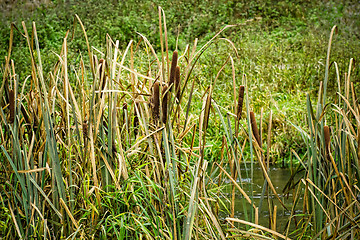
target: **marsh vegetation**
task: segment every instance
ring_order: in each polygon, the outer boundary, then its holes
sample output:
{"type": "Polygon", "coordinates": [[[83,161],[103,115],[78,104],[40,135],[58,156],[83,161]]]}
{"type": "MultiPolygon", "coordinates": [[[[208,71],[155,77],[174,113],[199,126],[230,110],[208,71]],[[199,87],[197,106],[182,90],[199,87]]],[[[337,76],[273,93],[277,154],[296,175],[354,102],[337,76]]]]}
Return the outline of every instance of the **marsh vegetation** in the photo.
{"type": "Polygon", "coordinates": [[[359,56],[359,46],[357,5],[341,1],[321,2],[319,8],[306,0],[295,3],[290,1],[249,3],[230,1],[208,3],[181,1],[175,6],[165,2],[141,2],[135,11],[135,1],[104,3],[100,1],[86,1],[98,15],[87,16],[81,4],[54,2],[42,6],[27,16],[2,15],[15,22],[1,28],[1,54],[0,127],[0,237],[7,239],[21,238],[80,239],[303,239],[308,238],[331,239],[355,239],[359,237],[360,201],[359,177],[360,111],[358,99],[359,68],[353,58],[359,56]],[[276,174],[286,173],[286,181],[278,185],[276,174]],[[21,17],[38,21],[18,21],[21,17]]]}

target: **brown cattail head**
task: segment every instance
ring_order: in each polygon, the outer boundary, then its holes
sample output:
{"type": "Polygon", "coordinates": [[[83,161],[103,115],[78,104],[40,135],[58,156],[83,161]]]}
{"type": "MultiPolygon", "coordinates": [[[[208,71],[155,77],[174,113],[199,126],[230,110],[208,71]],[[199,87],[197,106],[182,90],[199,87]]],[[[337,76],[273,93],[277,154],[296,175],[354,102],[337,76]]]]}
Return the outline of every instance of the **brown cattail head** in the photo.
{"type": "Polygon", "coordinates": [[[125,103],[124,101],[123,105],[122,109],[123,107],[122,118],[122,123],[125,124],[126,118],[125,119],[125,115],[127,111],[127,107],[128,108],[126,101],[125,103]]]}
{"type": "Polygon", "coordinates": [[[123,104],[123,111],[127,111],[127,103],[125,101],[123,104]]]}
{"type": "Polygon", "coordinates": [[[97,56],[95,55],[94,54],[92,60],[93,60],[92,64],[93,63],[92,65],[93,67],[93,71],[96,72],[96,64],[98,60],[97,61],[97,56]]]}
{"type": "Polygon", "coordinates": [[[137,113],[137,109],[139,112],[139,102],[137,101],[135,101],[134,108],[134,116],[133,125],[135,138],[138,132],[139,121],[137,113]]]}
{"type": "Polygon", "coordinates": [[[330,146],[330,128],[328,126],[324,126],[324,133],[325,145],[326,151],[328,151],[330,146]]]}
{"type": "Polygon", "coordinates": [[[181,67],[177,66],[175,72],[175,89],[176,97],[177,101],[180,101],[180,68],[181,67]]]}
{"type": "MultiPolygon", "coordinates": [[[[99,83],[100,89],[99,89],[100,91],[104,90],[106,82],[106,73],[105,71],[106,67],[106,63],[104,59],[100,59],[99,62],[99,81],[100,79],[99,83]]],[[[102,96],[102,93],[99,95],[102,96]]]]}
{"type": "Polygon", "coordinates": [[[178,53],[179,52],[175,51],[174,50],[172,60],[170,73],[170,77],[169,82],[170,90],[172,89],[172,85],[174,85],[175,78],[176,72],[177,63],[178,57],[178,53]]]}
{"type": "Polygon", "coordinates": [[[84,120],[82,126],[83,133],[83,137],[84,145],[88,137],[88,127],[87,120],[84,120]]]}
{"type": "Polygon", "coordinates": [[[253,134],[256,140],[260,147],[262,147],[262,145],[260,137],[259,132],[256,121],[254,112],[251,111],[250,114],[251,125],[253,134]]]}
{"type": "Polygon", "coordinates": [[[243,106],[244,92],[244,87],[242,84],[239,88],[238,102],[237,107],[236,116],[237,114],[237,120],[240,120],[241,118],[242,110],[243,106]]]}
{"type": "Polygon", "coordinates": [[[155,82],[153,86],[152,97],[151,101],[152,109],[152,115],[155,121],[159,119],[159,104],[160,106],[159,82],[155,82]]]}
{"type": "Polygon", "coordinates": [[[203,131],[207,131],[206,130],[208,126],[208,122],[210,113],[211,101],[211,88],[210,91],[208,95],[206,100],[204,116],[203,131]]]}
{"type": "Polygon", "coordinates": [[[14,92],[13,90],[9,90],[9,108],[10,112],[9,123],[13,124],[12,123],[14,122],[15,114],[15,99],[14,92]]]}
{"type": "Polygon", "coordinates": [[[162,89],[162,99],[163,97],[162,102],[162,121],[165,125],[167,121],[168,104],[168,87],[169,86],[165,85],[164,86],[162,89]]]}

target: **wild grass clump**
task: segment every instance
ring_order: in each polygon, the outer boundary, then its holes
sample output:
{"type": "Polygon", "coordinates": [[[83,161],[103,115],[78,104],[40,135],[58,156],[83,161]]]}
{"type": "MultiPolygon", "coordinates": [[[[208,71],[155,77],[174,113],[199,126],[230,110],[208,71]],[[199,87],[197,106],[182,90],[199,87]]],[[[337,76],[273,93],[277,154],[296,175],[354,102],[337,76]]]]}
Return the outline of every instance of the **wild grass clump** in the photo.
{"type": "Polygon", "coordinates": [[[354,70],[354,60],[350,59],[347,73],[341,78],[337,62],[330,62],[332,39],[338,27],[334,26],[331,32],[329,42],[325,68],[325,74],[324,81],[320,83],[316,107],[314,107],[309,95],[307,97],[307,117],[308,129],[304,130],[296,126],[300,132],[307,147],[306,157],[301,158],[293,152],[300,164],[293,175],[301,173],[302,177],[299,182],[294,182],[292,177],[288,184],[289,189],[296,191],[293,210],[298,204],[302,204],[303,212],[298,214],[293,211],[292,218],[297,219],[299,228],[296,234],[301,238],[310,237],[325,239],[358,239],[360,235],[360,229],[358,223],[360,209],[359,196],[360,192],[359,183],[360,170],[359,165],[359,123],[360,116],[358,99],[356,95],[357,91],[351,77],[354,70]],[[330,81],[335,81],[337,85],[336,98],[329,97],[327,87],[330,81]],[[335,79],[329,77],[330,71],[334,71],[335,79]],[[299,199],[303,198],[303,202],[299,199]]]}
{"type": "MultiPolygon", "coordinates": [[[[138,43],[131,41],[124,51],[120,51],[119,42],[107,37],[105,54],[90,46],[84,26],[77,15],[74,21],[79,24],[87,45],[87,53],[76,56],[69,46],[71,39],[67,33],[64,37],[61,51],[55,54],[58,59],[50,72],[44,73],[36,26],[33,22],[29,32],[24,22],[22,33],[28,45],[31,75],[20,80],[15,69],[16,61],[11,59],[15,25],[12,25],[8,54],[3,72],[3,80],[0,93],[1,103],[1,153],[2,178],[1,197],[2,209],[1,218],[7,222],[1,226],[3,238],[60,238],[175,239],[204,238],[225,238],[233,234],[235,217],[225,222],[219,218],[220,203],[229,199],[220,197],[223,181],[216,181],[225,169],[220,166],[227,162],[233,162],[232,172],[239,171],[233,178],[240,175],[239,165],[243,149],[233,141],[234,135],[228,135],[226,144],[231,146],[218,167],[214,165],[209,173],[206,152],[207,129],[214,127],[211,123],[214,107],[222,120],[223,114],[213,99],[215,82],[229,61],[220,68],[214,81],[203,93],[201,100],[204,105],[196,117],[191,109],[196,77],[192,75],[198,61],[201,56],[227,26],[198,50],[197,40],[182,53],[175,50],[170,62],[164,11],[159,7],[161,45],[161,59],[145,36],[141,35],[138,43]],[[141,52],[141,47],[148,51],[141,52]]],[[[252,201],[235,181],[235,185],[247,199],[243,207],[247,212],[252,201]]],[[[253,207],[248,225],[254,219],[259,219],[253,207]]],[[[227,119],[234,123],[238,120],[235,113],[231,113],[234,117],[227,119]]]]}
{"type": "MultiPolygon", "coordinates": [[[[28,45],[31,75],[21,80],[15,70],[16,60],[11,59],[14,29],[12,24],[8,55],[4,68],[0,94],[1,180],[1,206],[0,219],[6,223],[1,225],[1,238],[130,239],[168,239],[289,238],[289,228],[279,229],[277,222],[278,206],[289,211],[270,178],[270,158],[272,123],[272,112],[268,113],[267,140],[264,136],[264,112],[260,111],[258,124],[250,104],[246,74],[238,81],[235,71],[234,57],[239,55],[230,39],[218,39],[220,33],[233,26],[226,26],[201,47],[196,40],[182,51],[174,49],[171,61],[164,10],[159,8],[159,25],[161,52],[157,53],[146,37],[139,34],[139,42],[130,41],[125,50],[120,50],[119,42],[106,37],[106,49],[103,53],[90,45],[85,28],[79,17],[75,15],[75,22],[80,25],[88,52],[77,55],[69,48],[70,34],[64,36],[61,51],[55,54],[58,59],[49,73],[44,73],[36,26],[33,22],[29,32],[24,22],[22,34],[28,45]],[[228,43],[232,51],[221,66],[212,66],[216,74],[205,89],[196,89],[197,76],[194,70],[202,54],[215,42],[228,43]],[[233,91],[231,111],[219,105],[215,88],[228,67],[232,72],[233,91]],[[213,148],[208,143],[210,130],[221,134],[221,153],[215,161],[209,161],[208,150],[213,148]],[[259,202],[254,200],[254,167],[259,165],[263,180],[263,191],[259,202]],[[269,211],[269,226],[260,226],[259,221],[262,207],[269,211]],[[230,181],[231,197],[224,196],[223,189],[230,181]],[[235,203],[245,217],[240,219],[235,216],[235,203]],[[201,107],[193,111],[194,100],[198,96],[201,107]],[[250,180],[249,185],[239,180],[246,175],[250,180]],[[218,119],[219,125],[213,123],[214,119],[218,119]],[[241,204],[236,203],[236,198],[240,198],[241,204]],[[247,164],[243,170],[240,164],[247,164]]],[[[301,223],[310,223],[299,236],[312,235],[325,236],[325,228],[332,227],[326,234],[331,237],[338,233],[345,237],[358,234],[356,227],[358,202],[353,201],[358,192],[356,177],[360,173],[351,169],[358,164],[353,158],[357,153],[358,135],[353,125],[357,121],[359,112],[353,88],[345,87],[345,95],[338,99],[346,111],[336,107],[335,123],[340,131],[323,132],[326,127],[326,81],[319,102],[316,118],[312,111],[312,101],[308,100],[310,135],[302,134],[309,145],[307,161],[299,159],[306,172],[304,202],[305,210],[301,223]],[[323,160],[326,146],[330,160],[323,160]]],[[[294,206],[299,203],[302,192],[298,190],[294,196],[294,206]]],[[[288,222],[294,221],[295,209],[288,222]]],[[[346,86],[352,86],[348,80],[346,86]]]]}

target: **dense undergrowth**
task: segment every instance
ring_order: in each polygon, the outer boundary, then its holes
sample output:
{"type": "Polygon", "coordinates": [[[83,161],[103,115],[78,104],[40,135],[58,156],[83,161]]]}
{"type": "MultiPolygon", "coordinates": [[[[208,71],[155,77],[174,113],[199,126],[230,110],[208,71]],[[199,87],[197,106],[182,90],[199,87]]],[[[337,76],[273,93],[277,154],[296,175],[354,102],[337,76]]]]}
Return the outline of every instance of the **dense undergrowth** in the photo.
{"type": "Polygon", "coordinates": [[[155,5],[140,3],[137,15],[131,1],[101,5],[101,1],[88,2],[99,15],[87,16],[83,5],[72,5],[70,0],[67,5],[57,2],[33,13],[33,19],[43,16],[50,21],[14,23],[9,35],[1,39],[11,48],[0,48],[2,56],[6,56],[1,69],[1,122],[0,143],[1,189],[0,232],[4,238],[164,239],[287,238],[357,238],[359,234],[359,166],[360,151],[358,87],[359,69],[349,55],[358,55],[356,29],[348,21],[358,18],[340,15],[356,8],[348,3],[323,2],[318,9],[310,2],[252,3],[248,5],[229,1],[206,5],[181,2],[167,14],[155,5]],[[282,161],[284,156],[288,157],[293,175],[283,193],[274,187],[269,176],[271,162],[282,161]],[[255,164],[260,167],[264,180],[260,203],[254,202],[253,185],[235,181],[242,176],[253,178],[255,164]],[[289,214],[288,225],[277,225],[277,209],[281,207],[289,214]],[[269,226],[259,226],[260,208],[268,209],[269,226]],[[240,198],[244,220],[235,217],[235,198],[240,198]],[[84,26],[78,16],[69,21],[65,11],[83,14],[84,26]],[[291,208],[283,203],[284,194],[291,194],[291,208]],[[330,24],[340,19],[339,29],[334,27],[328,40],[330,24]],[[230,184],[231,196],[224,195],[224,188],[230,184]],[[177,18],[183,22],[178,35],[177,18]],[[326,9],[331,10],[329,14],[320,18],[326,9]],[[247,166],[244,171],[239,165],[245,162],[247,166]],[[120,19],[131,23],[116,24],[120,19]],[[114,15],[112,9],[123,10],[114,15]],[[226,22],[236,25],[222,27],[226,22]],[[198,11],[194,16],[189,9],[198,11]]]}
{"type": "MultiPolygon", "coordinates": [[[[169,49],[173,49],[177,46],[180,51],[184,51],[187,45],[198,38],[201,46],[226,24],[238,25],[220,35],[234,42],[239,55],[235,62],[236,75],[246,74],[252,99],[251,104],[255,111],[260,112],[261,108],[270,109],[274,112],[275,129],[272,147],[272,158],[275,163],[288,160],[291,149],[305,148],[300,139],[287,120],[301,124],[305,115],[303,109],[305,92],[312,92],[314,97],[324,74],[324,68],[328,30],[335,24],[340,28],[334,44],[332,58],[337,60],[340,67],[340,74],[344,74],[348,59],[359,54],[359,4],[345,1],[211,1],[179,1],[175,2],[163,1],[130,1],[39,1],[38,5],[23,1],[15,1],[0,17],[0,46],[8,46],[9,41],[10,23],[15,22],[17,26],[21,26],[21,21],[28,23],[35,21],[38,27],[39,46],[43,53],[43,65],[45,72],[49,72],[58,59],[54,53],[60,51],[63,37],[68,29],[73,29],[74,22],[72,16],[77,13],[85,22],[90,44],[104,52],[106,33],[118,41],[122,49],[130,40],[139,41],[138,32],[146,36],[152,44],[155,50],[159,53],[160,45],[158,29],[157,6],[162,6],[166,11],[169,49]]],[[[206,88],[209,80],[215,75],[217,70],[208,66],[221,65],[227,57],[227,52],[232,50],[226,44],[212,44],[199,63],[198,82],[200,88],[206,88]]],[[[26,42],[19,34],[15,34],[12,56],[17,58],[18,73],[20,81],[30,74],[30,59],[26,56],[27,52],[22,50],[26,47],[26,42]]],[[[221,89],[230,90],[232,86],[226,76],[231,70],[227,67],[219,78],[222,83],[217,86],[218,100],[226,107],[230,103],[227,91],[218,91],[221,89]]],[[[70,56],[86,50],[86,44],[83,38],[75,38],[69,41],[69,46],[75,52],[68,52],[70,56]]],[[[0,56],[6,56],[7,48],[1,47],[0,56]]],[[[330,82],[330,91],[335,91],[336,87],[330,82]]],[[[359,76],[359,69],[355,68],[354,76],[359,76]]],[[[0,61],[4,65],[4,57],[0,61]]]]}

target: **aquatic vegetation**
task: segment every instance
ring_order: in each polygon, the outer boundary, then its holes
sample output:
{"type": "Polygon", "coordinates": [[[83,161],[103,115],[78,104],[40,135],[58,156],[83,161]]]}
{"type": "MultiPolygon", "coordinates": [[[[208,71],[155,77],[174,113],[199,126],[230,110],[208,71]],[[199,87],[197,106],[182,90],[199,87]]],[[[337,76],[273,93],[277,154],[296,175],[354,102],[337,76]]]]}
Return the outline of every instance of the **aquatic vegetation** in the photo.
{"type": "MultiPolygon", "coordinates": [[[[157,53],[147,38],[139,32],[139,42],[130,41],[124,51],[108,34],[104,53],[90,45],[85,27],[79,17],[75,16],[75,25],[80,25],[83,34],[71,36],[69,32],[64,36],[61,51],[55,54],[58,59],[49,73],[44,72],[36,26],[33,22],[30,33],[23,21],[21,36],[26,39],[31,65],[31,75],[23,79],[19,79],[11,53],[16,26],[12,25],[11,34],[0,93],[1,111],[0,146],[1,182],[1,231],[4,238],[39,238],[166,239],[181,239],[272,238],[307,237],[358,236],[358,176],[359,112],[355,88],[350,80],[352,60],[343,89],[338,75],[338,103],[327,104],[327,84],[329,79],[331,39],[330,41],[324,81],[320,88],[316,114],[309,95],[307,101],[309,132],[296,126],[303,136],[308,150],[302,159],[294,150],[294,156],[301,164],[292,167],[293,172],[286,190],[294,192],[292,210],[286,205],[271,179],[270,156],[273,125],[273,113],[269,111],[266,128],[263,109],[257,118],[250,104],[251,98],[245,72],[240,76],[236,75],[234,60],[239,56],[235,44],[219,35],[234,26],[227,25],[201,47],[196,40],[182,51],[173,48],[172,58],[169,48],[165,12],[159,7],[159,27],[161,52],[157,53]],[[215,73],[206,88],[196,88],[198,61],[213,43],[226,44],[231,50],[221,66],[210,66],[215,73]],[[225,108],[218,103],[216,89],[221,75],[226,74],[225,69],[231,69],[232,90],[230,95],[232,106],[225,108]],[[254,166],[258,166],[262,176],[262,193],[258,202],[254,200],[254,166]],[[280,207],[291,214],[285,230],[277,228],[277,214],[280,207]],[[80,53],[68,47],[73,38],[85,38],[87,53],[80,53]],[[213,147],[210,136],[221,137],[220,154],[211,154],[213,147]],[[260,226],[259,220],[262,207],[268,210],[269,226],[260,226]],[[242,220],[235,215],[235,203],[239,197],[241,202],[242,220]],[[295,210],[300,203],[304,206],[302,215],[295,210]],[[231,196],[223,194],[230,182],[231,196]],[[297,223],[295,232],[290,231],[291,222],[297,223]],[[300,172],[306,173],[299,181],[295,181],[300,172]],[[237,180],[244,176],[249,179],[249,183],[237,180]]],[[[334,69],[338,72],[337,64],[333,63],[334,69]]]]}

